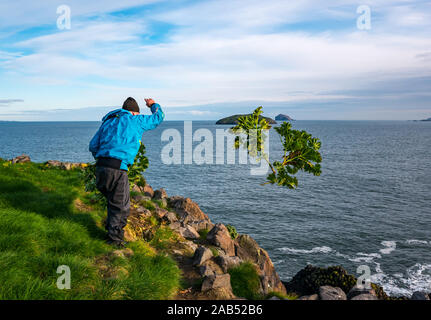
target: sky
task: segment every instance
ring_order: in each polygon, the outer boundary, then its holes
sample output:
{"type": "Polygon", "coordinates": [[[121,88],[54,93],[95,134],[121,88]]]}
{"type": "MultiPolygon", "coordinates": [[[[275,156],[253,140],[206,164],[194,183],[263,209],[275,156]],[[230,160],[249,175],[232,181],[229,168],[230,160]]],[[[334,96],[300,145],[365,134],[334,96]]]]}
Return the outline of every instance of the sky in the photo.
{"type": "Polygon", "coordinates": [[[120,107],[127,96],[135,97],[145,114],[144,98],[151,97],[161,104],[168,120],[211,120],[234,114],[250,112],[261,104],[267,117],[283,113],[299,120],[391,120],[420,119],[431,117],[431,1],[395,0],[354,1],[322,0],[200,0],[121,0],[90,1],[86,0],[1,0],[0,5],[0,120],[45,121],[98,121],[106,112],[120,107]],[[62,4],[70,8],[70,29],[63,18],[62,4]]]}

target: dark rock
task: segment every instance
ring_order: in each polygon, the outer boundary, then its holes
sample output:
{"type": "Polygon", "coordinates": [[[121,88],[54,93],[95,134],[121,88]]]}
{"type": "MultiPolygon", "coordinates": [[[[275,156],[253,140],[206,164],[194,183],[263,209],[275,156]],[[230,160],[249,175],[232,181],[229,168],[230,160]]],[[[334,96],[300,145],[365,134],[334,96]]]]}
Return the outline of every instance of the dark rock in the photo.
{"type": "Polygon", "coordinates": [[[348,298],[349,300],[356,296],[364,294],[368,294],[376,296],[374,289],[370,288],[368,289],[364,286],[360,286],[356,285],[348,292],[347,296],[347,300],[348,298]]]}
{"type": "Polygon", "coordinates": [[[363,293],[365,294],[360,294],[355,296],[351,299],[349,300],[378,300],[378,299],[375,295],[371,294],[369,294],[363,293]]]}
{"type": "Polygon", "coordinates": [[[162,189],[155,190],[154,193],[153,198],[156,200],[166,199],[167,198],[167,194],[165,190],[166,189],[160,188],[162,189]]]}
{"type": "Polygon", "coordinates": [[[193,259],[193,265],[198,266],[202,265],[205,262],[213,257],[212,251],[205,247],[201,246],[196,249],[193,259]]]}
{"type": "MultiPolygon", "coordinates": [[[[296,294],[300,296],[314,294],[319,292],[319,287],[327,285],[341,288],[344,292],[348,292],[357,284],[357,280],[353,275],[349,275],[345,269],[339,266],[334,266],[326,268],[315,267],[311,265],[307,265],[304,269],[300,270],[289,282],[285,282],[284,285],[286,286],[287,292],[296,294]]],[[[371,286],[376,293],[378,300],[385,300],[389,299],[382,287],[372,283],[371,286]]]]}
{"type": "Polygon", "coordinates": [[[319,298],[322,300],[347,300],[346,294],[344,292],[341,288],[337,287],[325,286],[321,286],[319,289],[319,298]]]}
{"type": "Polygon", "coordinates": [[[307,295],[299,297],[297,300],[319,300],[319,298],[318,294],[314,294],[312,295],[307,295]]]}
{"type": "Polygon", "coordinates": [[[225,225],[218,223],[213,227],[207,235],[207,241],[212,244],[219,247],[229,256],[235,256],[235,248],[233,240],[232,240],[228,231],[225,225]]]}
{"type": "Polygon", "coordinates": [[[411,297],[411,300],[430,300],[430,298],[428,294],[424,292],[417,291],[413,293],[411,297]]]}

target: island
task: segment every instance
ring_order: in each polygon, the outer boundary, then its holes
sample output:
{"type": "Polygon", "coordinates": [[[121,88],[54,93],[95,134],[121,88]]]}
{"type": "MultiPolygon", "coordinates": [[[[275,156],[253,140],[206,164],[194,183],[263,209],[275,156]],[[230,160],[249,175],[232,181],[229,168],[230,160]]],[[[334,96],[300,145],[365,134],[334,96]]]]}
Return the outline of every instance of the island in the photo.
{"type": "Polygon", "coordinates": [[[428,119],[419,120],[422,121],[431,121],[431,118],[426,118],[428,119]]]}
{"type": "MultiPolygon", "coordinates": [[[[238,118],[242,116],[248,116],[251,114],[237,114],[239,115],[234,115],[227,117],[221,119],[216,122],[216,124],[229,125],[234,125],[238,123],[238,118]]],[[[266,117],[260,116],[259,119],[263,119],[262,118],[266,119],[269,124],[274,124],[278,123],[274,120],[268,117],[266,117]]]]}
{"type": "Polygon", "coordinates": [[[276,116],[275,119],[277,121],[293,121],[294,119],[287,115],[283,114],[280,114],[276,116]]]}

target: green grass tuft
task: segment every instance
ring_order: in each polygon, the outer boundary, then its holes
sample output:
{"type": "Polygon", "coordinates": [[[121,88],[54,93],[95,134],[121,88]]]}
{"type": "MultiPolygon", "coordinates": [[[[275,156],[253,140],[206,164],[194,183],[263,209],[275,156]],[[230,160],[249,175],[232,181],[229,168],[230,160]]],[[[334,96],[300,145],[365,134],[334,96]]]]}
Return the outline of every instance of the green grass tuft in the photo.
{"type": "Polygon", "coordinates": [[[241,297],[252,300],[256,300],[263,299],[262,295],[259,293],[260,283],[260,279],[255,266],[249,262],[243,262],[239,266],[232,268],[228,271],[231,277],[231,284],[233,292],[236,296],[241,297]]]}

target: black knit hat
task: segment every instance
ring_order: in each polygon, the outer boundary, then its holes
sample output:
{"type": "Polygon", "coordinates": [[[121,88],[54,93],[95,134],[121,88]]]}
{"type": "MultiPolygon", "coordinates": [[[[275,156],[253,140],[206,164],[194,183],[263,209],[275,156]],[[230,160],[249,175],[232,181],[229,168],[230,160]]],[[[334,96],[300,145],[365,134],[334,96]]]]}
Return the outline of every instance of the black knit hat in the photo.
{"type": "Polygon", "coordinates": [[[122,108],[126,110],[136,112],[140,112],[140,108],[139,108],[138,104],[134,98],[130,97],[128,97],[124,102],[122,108]]]}

